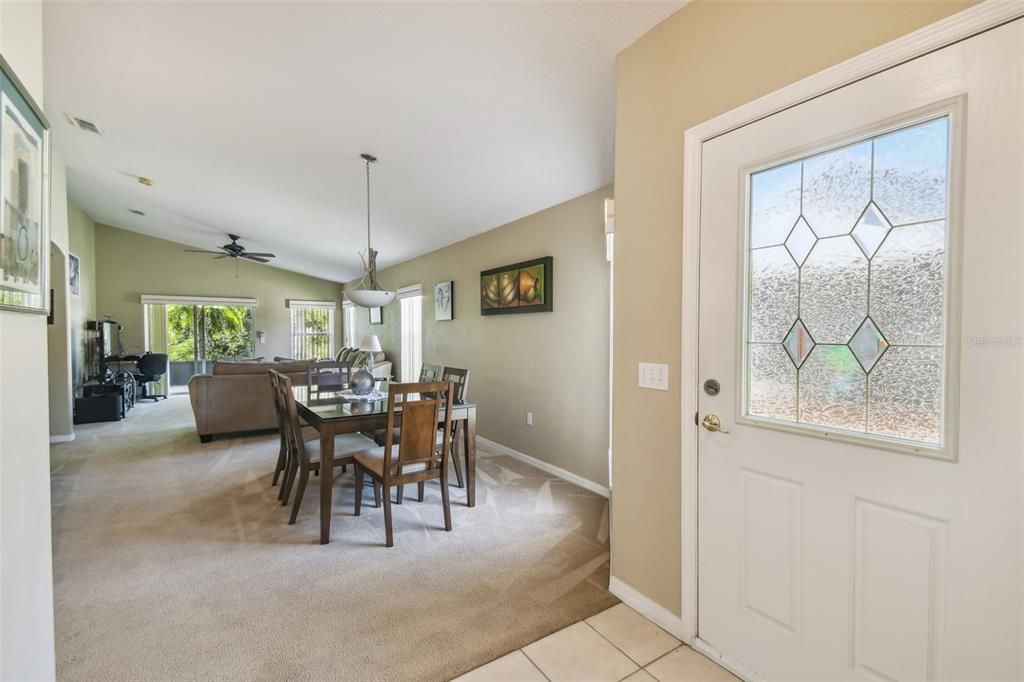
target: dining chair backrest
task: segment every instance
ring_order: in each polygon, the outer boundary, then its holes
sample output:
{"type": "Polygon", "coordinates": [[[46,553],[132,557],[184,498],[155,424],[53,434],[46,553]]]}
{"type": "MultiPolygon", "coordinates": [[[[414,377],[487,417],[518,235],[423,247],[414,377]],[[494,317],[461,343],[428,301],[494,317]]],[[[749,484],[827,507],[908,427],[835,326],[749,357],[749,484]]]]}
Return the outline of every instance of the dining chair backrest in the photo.
{"type": "Polygon", "coordinates": [[[391,384],[388,388],[387,421],[384,450],[384,475],[388,477],[401,474],[402,468],[412,464],[424,464],[427,469],[439,468],[443,464],[450,451],[452,420],[452,384],[443,382],[425,382],[419,383],[391,384]],[[444,438],[441,452],[437,452],[436,435],[441,410],[444,410],[444,438]],[[395,428],[401,421],[396,455],[392,453],[395,442],[395,428]]]}
{"type": "Polygon", "coordinates": [[[339,391],[349,386],[351,374],[351,364],[346,361],[338,361],[331,360],[327,361],[310,362],[307,367],[307,384],[311,390],[326,391],[339,391]]]}
{"type": "Polygon", "coordinates": [[[445,366],[440,379],[444,382],[451,382],[454,386],[454,402],[460,402],[466,400],[468,391],[468,383],[470,371],[467,369],[463,369],[445,366]]]}
{"type": "Polygon", "coordinates": [[[284,420],[285,411],[281,402],[279,382],[279,377],[284,376],[274,370],[268,370],[271,389],[279,431],[281,444],[281,448],[286,448],[288,444],[284,420]]]}
{"type": "Polygon", "coordinates": [[[270,370],[273,381],[276,385],[276,391],[281,409],[281,415],[282,429],[285,435],[287,445],[293,454],[308,465],[308,458],[305,449],[292,386],[291,379],[286,375],[270,370]]]}
{"type": "Polygon", "coordinates": [[[424,383],[440,381],[442,377],[443,367],[439,365],[428,363],[422,363],[419,379],[419,383],[424,383]]]}

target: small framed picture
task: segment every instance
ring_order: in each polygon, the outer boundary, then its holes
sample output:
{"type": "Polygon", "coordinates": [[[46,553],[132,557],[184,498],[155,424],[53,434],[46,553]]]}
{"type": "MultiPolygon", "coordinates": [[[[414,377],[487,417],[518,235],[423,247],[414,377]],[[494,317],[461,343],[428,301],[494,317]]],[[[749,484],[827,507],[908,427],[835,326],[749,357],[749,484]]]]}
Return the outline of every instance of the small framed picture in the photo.
{"type": "Polygon", "coordinates": [[[435,284],[434,293],[435,321],[449,321],[454,319],[454,288],[453,281],[449,280],[435,284]]]}
{"type": "Polygon", "coordinates": [[[79,257],[69,251],[68,259],[69,287],[72,294],[76,296],[80,296],[80,261],[79,257]]]}
{"type": "Polygon", "coordinates": [[[368,309],[369,313],[369,324],[374,325],[382,325],[382,307],[372,307],[368,309]]]}

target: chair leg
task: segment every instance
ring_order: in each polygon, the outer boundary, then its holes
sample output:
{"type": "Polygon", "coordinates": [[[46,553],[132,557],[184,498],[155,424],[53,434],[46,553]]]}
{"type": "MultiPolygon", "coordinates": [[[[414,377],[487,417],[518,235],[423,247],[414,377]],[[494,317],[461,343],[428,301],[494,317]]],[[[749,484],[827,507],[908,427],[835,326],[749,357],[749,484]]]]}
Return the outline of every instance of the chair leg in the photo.
{"type": "Polygon", "coordinates": [[[297,458],[293,454],[287,470],[285,479],[281,493],[281,506],[287,506],[290,498],[291,493],[299,467],[297,458]]]}
{"type": "Polygon", "coordinates": [[[418,501],[422,503],[425,499],[425,481],[419,481],[418,484],[418,501]]]}
{"type": "Polygon", "coordinates": [[[296,491],[289,522],[289,526],[295,524],[299,510],[309,478],[309,473],[308,469],[302,468],[299,477],[298,487],[296,491]]]}
{"type": "Polygon", "coordinates": [[[363,489],[364,477],[362,468],[358,463],[354,465],[355,488],[356,486],[355,494],[354,515],[359,517],[361,510],[361,506],[363,494],[363,489]]]}
{"type": "Polygon", "coordinates": [[[286,455],[285,450],[286,450],[283,440],[282,442],[279,451],[278,457],[272,480],[272,487],[278,485],[280,475],[285,468],[286,462],[286,455]]]}
{"type": "Polygon", "coordinates": [[[452,435],[453,441],[452,446],[450,450],[455,471],[457,484],[460,489],[464,487],[463,467],[460,455],[460,446],[459,429],[462,428],[458,421],[454,426],[452,435]]]}
{"type": "Polygon", "coordinates": [[[376,508],[381,508],[381,488],[379,483],[375,479],[372,483],[374,492],[374,503],[376,508]]]}
{"type": "Polygon", "coordinates": [[[398,485],[396,495],[396,504],[400,505],[403,503],[404,495],[404,485],[398,485]]]}
{"type": "Polygon", "coordinates": [[[291,459],[289,454],[286,449],[284,456],[283,468],[282,469],[278,494],[278,500],[283,500],[291,465],[291,459]]]}
{"type": "Polygon", "coordinates": [[[443,475],[441,482],[442,503],[444,515],[445,530],[451,532],[452,528],[449,487],[446,475],[443,475]]]}
{"type": "Polygon", "coordinates": [[[383,497],[386,537],[386,547],[393,547],[392,511],[390,494],[385,489],[383,497]]]}

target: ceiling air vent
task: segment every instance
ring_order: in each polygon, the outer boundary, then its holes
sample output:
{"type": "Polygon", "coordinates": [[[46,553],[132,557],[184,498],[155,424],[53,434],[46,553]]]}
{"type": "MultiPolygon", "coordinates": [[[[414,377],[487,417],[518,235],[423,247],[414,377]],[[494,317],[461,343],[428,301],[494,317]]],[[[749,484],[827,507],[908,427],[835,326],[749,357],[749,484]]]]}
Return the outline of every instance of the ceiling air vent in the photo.
{"type": "Polygon", "coordinates": [[[86,132],[93,133],[99,135],[103,134],[98,125],[91,121],[73,116],[66,113],[66,117],[71,124],[86,132]]]}

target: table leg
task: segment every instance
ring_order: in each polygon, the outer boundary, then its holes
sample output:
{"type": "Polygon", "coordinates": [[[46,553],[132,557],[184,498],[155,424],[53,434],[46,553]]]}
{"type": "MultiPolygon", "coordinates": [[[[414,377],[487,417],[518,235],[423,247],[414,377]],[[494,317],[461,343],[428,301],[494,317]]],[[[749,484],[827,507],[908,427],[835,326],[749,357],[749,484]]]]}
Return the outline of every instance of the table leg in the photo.
{"type": "Polygon", "coordinates": [[[476,473],[476,407],[470,408],[463,428],[465,463],[465,478],[467,493],[467,504],[470,508],[475,506],[476,473]]]}
{"type": "Polygon", "coordinates": [[[332,513],[332,501],[334,470],[333,464],[334,456],[334,428],[328,423],[324,423],[321,428],[320,477],[320,544],[328,544],[330,540],[330,533],[332,513]]]}

